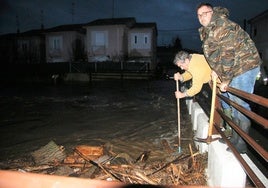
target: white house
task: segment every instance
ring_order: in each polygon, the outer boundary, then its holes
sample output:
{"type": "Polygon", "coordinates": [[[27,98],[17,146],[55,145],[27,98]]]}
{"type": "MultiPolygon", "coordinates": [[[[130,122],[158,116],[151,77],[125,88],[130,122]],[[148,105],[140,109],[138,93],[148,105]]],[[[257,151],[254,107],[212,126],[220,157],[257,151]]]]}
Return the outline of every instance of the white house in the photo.
{"type": "Polygon", "coordinates": [[[156,65],[156,56],[157,42],[156,44],[157,36],[156,27],[155,23],[137,23],[129,30],[128,43],[128,57],[134,59],[139,59],[139,61],[151,62],[151,69],[154,69],[156,65]]]}
{"type": "Polygon", "coordinates": [[[157,35],[155,23],[136,23],[135,18],[130,17],[126,18],[118,18],[100,19],[90,22],[83,27],[86,28],[86,43],[88,62],[97,61],[111,61],[115,62],[126,61],[135,59],[135,61],[140,62],[145,60],[150,63],[153,69],[155,61],[156,53],[156,39],[157,35]]]}
{"type": "Polygon", "coordinates": [[[47,63],[64,62],[77,61],[75,60],[83,59],[85,49],[84,45],[85,37],[85,29],[82,28],[82,24],[73,24],[69,25],[63,25],[55,27],[48,29],[45,30],[46,48],[46,59],[47,63]]]}

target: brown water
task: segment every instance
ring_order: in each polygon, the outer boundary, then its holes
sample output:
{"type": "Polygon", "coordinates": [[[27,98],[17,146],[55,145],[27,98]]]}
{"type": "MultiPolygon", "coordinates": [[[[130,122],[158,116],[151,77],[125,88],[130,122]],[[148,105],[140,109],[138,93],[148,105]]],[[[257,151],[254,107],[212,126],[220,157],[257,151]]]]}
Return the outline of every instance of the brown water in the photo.
{"type": "MultiPolygon", "coordinates": [[[[127,152],[131,157],[136,158],[144,151],[151,151],[150,160],[164,158],[170,155],[167,151],[163,149],[162,140],[166,138],[175,152],[178,147],[178,133],[177,102],[174,96],[175,86],[174,80],[160,80],[158,81],[103,81],[95,82],[91,85],[87,84],[79,84],[75,83],[71,84],[51,85],[47,84],[23,85],[15,85],[2,87],[0,95],[0,130],[1,134],[0,147],[0,160],[3,161],[25,156],[45,145],[51,140],[55,141],[58,145],[63,145],[67,151],[71,151],[76,146],[81,144],[92,145],[109,145],[114,153],[127,152]]],[[[192,135],[190,118],[186,108],[185,103],[182,99],[180,103],[181,147],[183,152],[188,152],[188,145],[191,141],[192,135]]]]}

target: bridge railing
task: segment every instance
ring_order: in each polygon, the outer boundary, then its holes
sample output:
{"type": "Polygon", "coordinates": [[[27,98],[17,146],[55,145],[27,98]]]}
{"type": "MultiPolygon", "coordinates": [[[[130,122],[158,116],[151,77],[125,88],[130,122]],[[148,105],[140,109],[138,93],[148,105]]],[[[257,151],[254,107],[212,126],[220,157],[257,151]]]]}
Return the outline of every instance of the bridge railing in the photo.
{"type": "MultiPolygon", "coordinates": [[[[225,135],[220,126],[222,120],[224,120],[236,133],[242,137],[245,141],[259,156],[265,160],[266,164],[268,163],[268,152],[249,135],[242,130],[234,121],[225,115],[220,106],[219,100],[222,100],[231,106],[235,108],[257,124],[259,126],[267,133],[268,127],[268,119],[261,116],[252,111],[248,110],[227,98],[219,93],[217,93],[216,102],[214,123],[213,126],[218,133],[220,134],[227,144],[232,151],[235,156],[239,161],[243,168],[245,172],[252,181],[257,187],[265,187],[264,185],[244,159],[225,135]]],[[[230,87],[228,87],[226,91],[239,97],[243,100],[249,101],[258,105],[268,108],[268,99],[254,94],[247,93],[243,91],[230,87]]]]}

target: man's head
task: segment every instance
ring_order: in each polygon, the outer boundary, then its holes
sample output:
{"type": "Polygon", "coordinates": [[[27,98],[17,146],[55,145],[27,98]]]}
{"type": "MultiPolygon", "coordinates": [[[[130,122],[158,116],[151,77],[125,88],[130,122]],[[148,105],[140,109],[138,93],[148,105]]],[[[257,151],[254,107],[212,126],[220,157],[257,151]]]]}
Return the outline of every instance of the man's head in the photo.
{"type": "Polygon", "coordinates": [[[189,52],[183,51],[179,51],[176,55],[173,62],[175,65],[179,67],[183,70],[188,70],[190,61],[191,59],[191,54],[187,53],[189,52]]]}
{"type": "Polygon", "coordinates": [[[207,3],[202,3],[197,6],[197,14],[200,24],[205,27],[210,23],[212,16],[213,12],[213,8],[211,4],[207,3]]]}

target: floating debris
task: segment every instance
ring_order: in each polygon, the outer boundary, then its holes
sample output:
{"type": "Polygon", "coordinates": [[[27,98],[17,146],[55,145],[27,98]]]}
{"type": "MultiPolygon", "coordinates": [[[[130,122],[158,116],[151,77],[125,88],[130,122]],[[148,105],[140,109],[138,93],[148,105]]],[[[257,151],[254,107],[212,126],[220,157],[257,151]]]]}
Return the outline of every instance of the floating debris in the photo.
{"type": "MultiPolygon", "coordinates": [[[[170,159],[162,160],[150,161],[150,151],[143,151],[136,159],[132,159],[127,153],[119,153],[117,154],[108,150],[103,146],[95,146],[81,145],[77,146],[73,149],[73,153],[66,155],[65,150],[62,150],[63,146],[58,146],[53,140],[47,145],[32,153],[34,162],[14,163],[16,161],[9,161],[10,170],[48,174],[95,179],[99,180],[116,181],[131,184],[171,185],[206,185],[207,183],[205,172],[207,165],[207,158],[206,154],[194,153],[190,144],[189,145],[189,154],[184,153],[176,154],[178,155],[170,154],[170,159]]],[[[170,148],[167,152],[171,152],[170,148]]],[[[165,146],[167,147],[165,140],[165,146]]]]}

